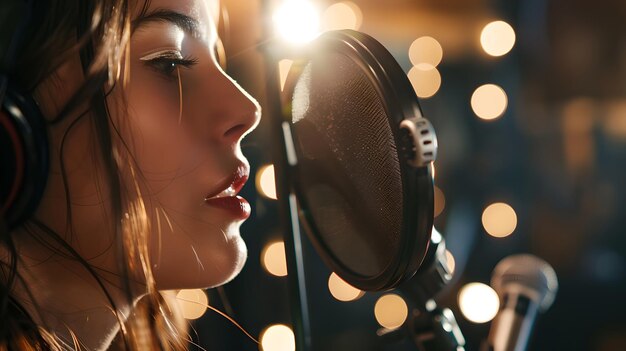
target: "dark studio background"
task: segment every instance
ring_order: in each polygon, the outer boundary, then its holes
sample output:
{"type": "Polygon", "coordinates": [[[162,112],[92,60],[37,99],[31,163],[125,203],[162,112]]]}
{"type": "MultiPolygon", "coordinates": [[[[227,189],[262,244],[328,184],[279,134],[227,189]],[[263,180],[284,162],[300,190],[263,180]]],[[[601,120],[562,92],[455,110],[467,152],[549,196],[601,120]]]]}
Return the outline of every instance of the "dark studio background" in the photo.
{"type": "MultiPolygon", "coordinates": [[[[452,308],[467,340],[467,350],[477,350],[489,331],[490,323],[476,324],[465,319],[458,307],[458,290],[469,281],[489,284],[492,269],[500,259],[515,253],[532,253],[546,260],[556,269],[560,287],[554,304],[538,321],[529,350],[626,350],[626,280],[626,186],[626,2],[617,0],[594,1],[574,0],[353,0],[363,12],[363,24],[360,30],[375,37],[389,49],[407,73],[411,66],[407,52],[411,42],[422,35],[437,38],[443,49],[443,59],[438,68],[443,82],[435,96],[421,100],[423,111],[437,130],[439,146],[435,183],[445,196],[445,205],[434,224],[445,237],[457,264],[453,283],[436,298],[440,304],[452,308]],[[473,112],[469,101],[475,88],[486,83],[498,84],[507,92],[508,106],[504,116],[492,121],[479,120],[473,112]],[[512,51],[501,57],[490,57],[481,50],[479,37],[482,27],[493,20],[505,20],[515,29],[516,41],[512,51]],[[493,202],[505,202],[515,209],[518,221],[513,235],[497,239],[486,234],[481,223],[481,211],[493,202]]],[[[272,277],[260,265],[263,246],[281,237],[276,202],[259,196],[253,180],[248,182],[242,194],[253,205],[253,215],[241,229],[250,253],[244,271],[223,289],[231,307],[224,305],[217,290],[207,291],[212,305],[228,312],[255,337],[270,324],[290,322],[286,277],[272,277]]],[[[305,239],[305,250],[314,350],[414,350],[409,340],[387,345],[374,334],[379,327],[374,316],[374,303],[382,293],[369,293],[355,302],[338,302],[328,291],[327,280],[330,273],[305,239]]],[[[259,1],[225,0],[231,22],[226,44],[229,61],[228,71],[262,103],[266,104],[262,57],[255,45],[263,39],[261,29],[264,18],[259,1]]],[[[198,343],[208,350],[257,350],[257,346],[219,315],[209,312],[194,323],[198,343]]],[[[244,153],[252,163],[252,176],[264,164],[272,163],[267,113],[260,126],[244,143],[244,153]]],[[[317,1],[322,10],[333,2],[317,1]]]]}

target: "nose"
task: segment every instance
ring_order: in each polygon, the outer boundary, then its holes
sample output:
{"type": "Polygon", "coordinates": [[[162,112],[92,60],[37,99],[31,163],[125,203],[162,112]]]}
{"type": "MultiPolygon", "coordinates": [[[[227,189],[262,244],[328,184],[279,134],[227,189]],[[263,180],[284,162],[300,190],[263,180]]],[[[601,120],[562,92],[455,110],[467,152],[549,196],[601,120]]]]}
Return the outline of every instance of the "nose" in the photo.
{"type": "Polygon", "coordinates": [[[259,122],[261,114],[259,104],[236,82],[225,73],[221,71],[216,73],[214,84],[210,84],[207,94],[210,98],[204,100],[209,104],[208,111],[210,111],[208,118],[211,120],[210,134],[213,141],[222,144],[232,145],[238,143],[247,134],[256,128],[259,122]]]}

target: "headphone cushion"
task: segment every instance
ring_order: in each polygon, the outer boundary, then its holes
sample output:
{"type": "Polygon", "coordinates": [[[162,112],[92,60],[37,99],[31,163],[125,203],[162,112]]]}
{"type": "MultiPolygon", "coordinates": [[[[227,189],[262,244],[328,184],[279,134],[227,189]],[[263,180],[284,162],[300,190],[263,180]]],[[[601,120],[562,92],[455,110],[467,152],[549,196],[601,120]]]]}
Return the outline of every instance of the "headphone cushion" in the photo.
{"type": "Polygon", "coordinates": [[[0,209],[10,231],[32,215],[40,201],[47,181],[49,169],[49,155],[46,122],[35,101],[29,96],[23,95],[9,87],[2,102],[0,113],[0,209]]]}

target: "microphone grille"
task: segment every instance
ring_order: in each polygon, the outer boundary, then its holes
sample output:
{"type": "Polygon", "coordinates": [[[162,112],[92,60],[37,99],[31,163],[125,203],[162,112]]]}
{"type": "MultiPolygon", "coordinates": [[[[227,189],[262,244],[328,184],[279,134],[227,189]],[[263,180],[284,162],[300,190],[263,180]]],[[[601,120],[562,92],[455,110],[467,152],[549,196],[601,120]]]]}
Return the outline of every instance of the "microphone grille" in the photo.
{"type": "Polygon", "coordinates": [[[519,254],[506,257],[497,264],[492,274],[491,285],[501,297],[506,293],[521,289],[533,296],[528,296],[540,305],[541,310],[545,310],[549,308],[553,302],[558,288],[558,282],[556,273],[552,267],[545,261],[533,255],[527,254],[519,254]]]}
{"type": "Polygon", "coordinates": [[[312,219],[325,248],[346,268],[361,276],[368,277],[378,276],[393,263],[401,249],[403,222],[404,187],[400,159],[390,121],[387,104],[382,95],[370,81],[363,68],[350,57],[339,52],[314,57],[304,68],[294,88],[292,99],[292,118],[295,146],[298,153],[298,173],[299,201],[305,205],[308,216],[312,219]]]}

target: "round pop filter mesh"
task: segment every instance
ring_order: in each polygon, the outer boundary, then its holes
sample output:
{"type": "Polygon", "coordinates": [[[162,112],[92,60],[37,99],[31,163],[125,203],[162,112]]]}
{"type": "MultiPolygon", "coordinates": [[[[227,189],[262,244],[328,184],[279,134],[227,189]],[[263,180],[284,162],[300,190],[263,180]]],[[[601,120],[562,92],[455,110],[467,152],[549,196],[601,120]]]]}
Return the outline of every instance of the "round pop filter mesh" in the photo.
{"type": "Polygon", "coordinates": [[[400,163],[384,102],[362,67],[357,64],[348,56],[337,53],[318,55],[309,61],[294,86],[292,105],[293,132],[299,167],[296,181],[300,204],[317,240],[332,257],[332,261],[351,273],[365,278],[374,277],[384,272],[397,256],[400,249],[402,225],[403,196],[400,163]]]}

